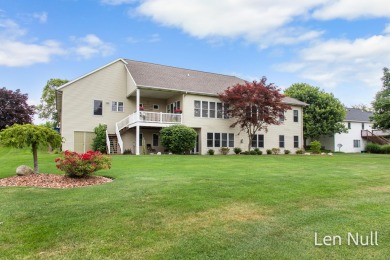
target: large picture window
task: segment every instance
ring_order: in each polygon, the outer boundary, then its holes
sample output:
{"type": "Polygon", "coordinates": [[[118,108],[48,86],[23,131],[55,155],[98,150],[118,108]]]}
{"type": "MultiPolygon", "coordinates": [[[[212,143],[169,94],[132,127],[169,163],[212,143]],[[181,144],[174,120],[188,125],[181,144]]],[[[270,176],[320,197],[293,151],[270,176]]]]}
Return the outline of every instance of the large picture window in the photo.
{"type": "Polygon", "coordinates": [[[211,118],[222,118],[227,119],[231,117],[227,114],[228,105],[220,102],[213,102],[196,100],[194,102],[194,117],[211,118]]]}
{"type": "Polygon", "coordinates": [[[103,111],[103,101],[101,100],[94,100],[94,109],[93,114],[96,115],[102,115],[103,111]]]}
{"type": "Polygon", "coordinates": [[[209,132],[208,134],[207,132],[207,147],[234,147],[234,134],[232,133],[213,133],[209,132]]]}

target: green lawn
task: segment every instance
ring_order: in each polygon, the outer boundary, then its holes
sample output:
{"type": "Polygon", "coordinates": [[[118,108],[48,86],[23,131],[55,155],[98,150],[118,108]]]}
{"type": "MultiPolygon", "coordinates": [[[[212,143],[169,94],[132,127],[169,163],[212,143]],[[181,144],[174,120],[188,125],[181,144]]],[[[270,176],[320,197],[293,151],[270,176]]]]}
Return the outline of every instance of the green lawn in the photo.
{"type": "MultiPolygon", "coordinates": [[[[70,189],[50,189],[23,187],[0,187],[0,258],[12,259],[17,258],[57,258],[170,259],[261,259],[365,259],[369,258],[386,259],[390,254],[390,156],[365,154],[348,155],[338,154],[334,156],[206,156],[113,156],[113,169],[98,172],[102,175],[114,177],[114,182],[90,187],[70,189]],[[347,232],[369,235],[371,231],[378,231],[378,246],[356,246],[347,244],[347,232]],[[342,246],[315,246],[314,235],[316,231],[321,238],[326,235],[339,235],[342,239],[342,246]]],[[[16,167],[21,164],[32,165],[32,154],[27,150],[19,150],[0,147],[0,178],[13,175],[16,167]]],[[[61,173],[55,168],[54,160],[56,156],[41,152],[39,156],[41,172],[61,173]]]]}

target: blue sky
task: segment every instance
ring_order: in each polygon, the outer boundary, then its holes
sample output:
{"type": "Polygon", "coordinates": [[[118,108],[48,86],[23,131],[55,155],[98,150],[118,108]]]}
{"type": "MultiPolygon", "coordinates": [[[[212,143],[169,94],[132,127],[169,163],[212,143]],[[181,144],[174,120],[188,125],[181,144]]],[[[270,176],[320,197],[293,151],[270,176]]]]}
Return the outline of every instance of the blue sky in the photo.
{"type": "Polygon", "coordinates": [[[375,94],[381,87],[382,67],[390,67],[390,4],[384,0],[229,0],[223,1],[201,0],[34,0],[0,0],[0,86],[28,93],[31,104],[38,104],[44,86],[51,77],[71,80],[102,66],[118,58],[124,58],[238,76],[247,80],[260,79],[263,75],[282,89],[294,83],[308,83],[332,93],[347,106],[363,103],[370,104],[375,94]]]}

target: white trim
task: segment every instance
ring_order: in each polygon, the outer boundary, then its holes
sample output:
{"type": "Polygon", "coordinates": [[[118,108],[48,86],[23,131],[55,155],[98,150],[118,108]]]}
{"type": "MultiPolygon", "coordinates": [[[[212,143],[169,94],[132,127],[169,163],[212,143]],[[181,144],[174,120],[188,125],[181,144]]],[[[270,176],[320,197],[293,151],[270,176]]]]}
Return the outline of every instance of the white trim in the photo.
{"type": "Polygon", "coordinates": [[[57,88],[57,90],[63,89],[69,85],[73,84],[73,83],[93,74],[115,63],[119,61],[121,61],[126,64],[128,63],[124,60],[125,59],[120,58],[110,62],[110,63],[98,68],[93,71],[83,75],[57,88]]]}

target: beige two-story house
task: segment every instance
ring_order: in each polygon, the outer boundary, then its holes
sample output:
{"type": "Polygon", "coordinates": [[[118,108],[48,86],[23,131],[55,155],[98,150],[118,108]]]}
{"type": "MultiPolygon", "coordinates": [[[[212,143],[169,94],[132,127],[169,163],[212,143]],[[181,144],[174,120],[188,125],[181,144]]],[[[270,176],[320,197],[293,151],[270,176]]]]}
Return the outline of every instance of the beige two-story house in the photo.
{"type": "MultiPolygon", "coordinates": [[[[248,146],[248,138],[245,132],[240,132],[238,127],[229,127],[235,120],[225,115],[224,105],[217,96],[228,87],[245,81],[237,77],[124,59],[118,59],[100,68],[70,82],[58,88],[57,95],[57,107],[60,117],[60,124],[61,134],[64,138],[63,150],[71,150],[79,152],[84,152],[91,149],[94,128],[100,124],[107,124],[107,136],[108,152],[120,154],[130,150],[133,154],[141,154],[143,141],[149,152],[166,152],[161,145],[159,133],[162,128],[176,124],[183,124],[192,128],[197,132],[196,145],[192,152],[196,154],[206,154],[209,149],[214,149],[218,155],[220,147],[229,147],[232,154],[234,147],[240,147],[244,152],[248,146]]],[[[282,101],[290,105],[292,109],[286,112],[283,123],[277,126],[269,126],[268,132],[257,132],[252,141],[252,147],[264,150],[274,148],[287,149],[293,152],[297,149],[302,148],[303,132],[302,111],[304,103],[292,98],[287,97],[282,101]]]]}

